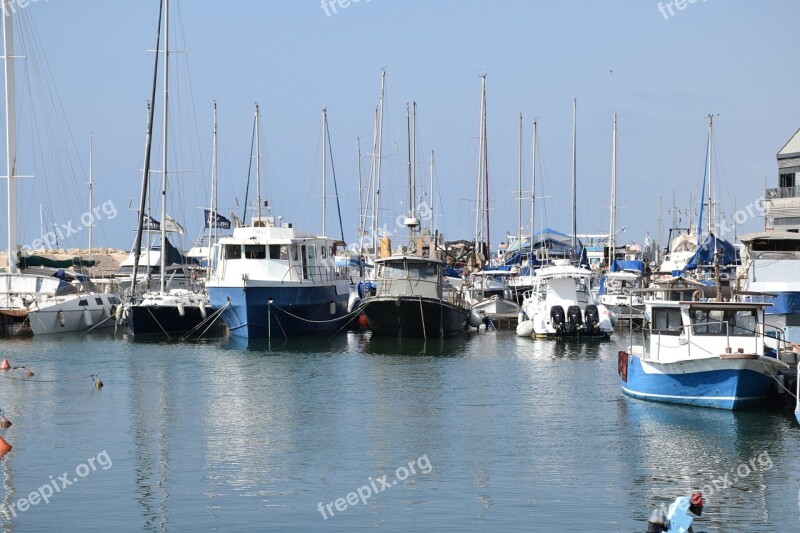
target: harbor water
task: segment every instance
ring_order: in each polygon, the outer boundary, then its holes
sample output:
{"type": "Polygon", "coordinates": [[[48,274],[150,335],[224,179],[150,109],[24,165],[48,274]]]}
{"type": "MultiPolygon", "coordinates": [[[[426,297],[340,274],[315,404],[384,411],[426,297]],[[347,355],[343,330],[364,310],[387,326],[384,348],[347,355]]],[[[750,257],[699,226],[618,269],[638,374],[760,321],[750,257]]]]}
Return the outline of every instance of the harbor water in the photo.
{"type": "Polygon", "coordinates": [[[1,434],[14,448],[0,460],[2,531],[80,530],[147,531],[545,531],[644,531],[651,510],[700,489],[706,497],[703,515],[695,523],[695,531],[795,532],[800,519],[800,429],[792,415],[761,409],[732,412],[640,402],[623,396],[618,383],[616,355],[627,339],[583,343],[536,341],[506,332],[483,332],[433,341],[370,338],[369,334],[349,333],[332,339],[248,342],[228,337],[188,342],[144,342],[114,334],[66,335],[2,340],[1,356],[36,373],[29,378],[21,368],[4,373],[0,386],[0,406],[13,425],[1,434]],[[99,375],[105,387],[95,388],[91,375],[99,375]]]}

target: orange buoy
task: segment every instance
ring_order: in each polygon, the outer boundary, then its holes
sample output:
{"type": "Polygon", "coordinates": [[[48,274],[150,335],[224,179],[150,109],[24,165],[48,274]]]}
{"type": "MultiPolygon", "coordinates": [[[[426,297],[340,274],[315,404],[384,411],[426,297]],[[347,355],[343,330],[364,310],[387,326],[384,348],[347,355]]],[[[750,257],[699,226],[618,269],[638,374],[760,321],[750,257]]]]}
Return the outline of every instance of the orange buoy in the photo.
{"type": "Polygon", "coordinates": [[[369,326],[368,320],[365,314],[361,314],[358,318],[358,323],[360,327],[364,328],[368,328],[369,326]]]}
{"type": "Polygon", "coordinates": [[[2,361],[0,364],[0,370],[10,370],[11,368],[10,364],[7,358],[3,357],[2,361]]]}
{"type": "Polygon", "coordinates": [[[12,450],[12,446],[4,439],[0,436],[0,456],[1,456],[12,450]]]}
{"type": "Polygon", "coordinates": [[[0,428],[5,429],[6,429],[12,425],[12,422],[5,417],[4,415],[0,415],[0,428]]]}

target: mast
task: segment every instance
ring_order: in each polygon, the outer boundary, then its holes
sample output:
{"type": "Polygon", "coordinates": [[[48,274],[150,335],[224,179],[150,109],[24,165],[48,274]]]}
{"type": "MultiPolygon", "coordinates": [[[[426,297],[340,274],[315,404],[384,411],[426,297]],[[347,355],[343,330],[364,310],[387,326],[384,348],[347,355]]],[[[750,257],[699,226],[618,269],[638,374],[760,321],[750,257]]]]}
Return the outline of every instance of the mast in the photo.
{"type": "Polygon", "coordinates": [[[260,177],[260,108],[258,102],[256,102],[255,107],[256,135],[256,177],[257,199],[258,206],[257,207],[257,217],[258,225],[261,226],[262,212],[262,203],[260,177]]]}
{"type": "Polygon", "coordinates": [[[160,264],[160,294],[164,295],[166,286],[166,270],[167,234],[166,230],[167,222],[166,218],[167,212],[167,159],[168,151],[167,147],[168,133],[168,94],[169,82],[168,69],[169,63],[168,59],[169,51],[169,0],[164,0],[164,62],[163,71],[164,75],[163,88],[163,113],[162,136],[162,187],[161,194],[162,198],[161,213],[161,241],[160,264]]]}
{"type": "MultiPolygon", "coordinates": [[[[88,213],[93,213],[93,134],[90,132],[89,141],[89,170],[88,193],[88,200],[89,204],[88,209],[88,213]]],[[[92,218],[91,221],[88,225],[88,255],[92,255],[92,229],[94,225],[92,218]]]]}
{"type": "Polygon", "coordinates": [[[373,205],[373,248],[375,259],[378,255],[378,233],[381,203],[380,202],[381,173],[382,161],[382,132],[384,109],[385,83],[386,70],[382,69],[380,98],[379,102],[377,132],[377,158],[375,164],[376,171],[375,176],[375,197],[373,205]]]}
{"type": "Polygon", "coordinates": [[[359,230],[362,226],[363,208],[363,199],[362,195],[363,191],[362,176],[361,153],[360,141],[360,137],[357,137],[357,162],[358,184],[358,192],[359,226],[359,230]]]}
{"type": "Polygon", "coordinates": [[[408,208],[409,210],[406,221],[409,229],[409,246],[411,246],[413,239],[413,228],[411,224],[411,219],[413,216],[413,199],[412,176],[411,144],[411,138],[410,107],[407,103],[406,108],[407,130],[407,159],[408,181],[408,208]]]}
{"type": "Polygon", "coordinates": [[[323,108],[322,113],[322,135],[323,139],[322,144],[322,158],[323,162],[322,175],[322,234],[327,235],[326,227],[327,211],[327,142],[327,108],[323,108]]]}
{"type": "Polygon", "coordinates": [[[417,104],[413,100],[412,105],[411,134],[411,174],[410,217],[415,220],[415,225],[411,229],[412,239],[416,230],[416,110],[417,104]]]}
{"type": "Polygon", "coordinates": [[[483,255],[484,251],[483,245],[485,238],[488,244],[488,234],[489,230],[488,221],[488,173],[486,169],[487,158],[486,157],[486,100],[485,96],[486,80],[486,74],[481,76],[481,102],[479,138],[479,153],[476,203],[476,222],[475,245],[475,252],[483,255]],[[482,211],[485,211],[485,221],[484,219],[482,211]]]}
{"type": "Polygon", "coordinates": [[[210,270],[212,250],[212,243],[216,241],[217,225],[217,200],[216,196],[217,178],[217,104],[214,100],[213,109],[213,129],[212,152],[211,181],[211,197],[209,229],[209,234],[207,258],[210,270]]]}
{"type": "Polygon", "coordinates": [[[659,258],[660,260],[662,238],[663,232],[662,224],[663,206],[663,198],[661,195],[659,198],[659,206],[658,229],[658,233],[656,241],[656,253],[655,260],[656,266],[660,264],[659,258]]]}
{"type": "Polygon", "coordinates": [[[615,258],[616,244],[615,236],[616,226],[616,146],[617,124],[617,116],[614,112],[613,119],[612,144],[612,161],[611,184],[611,197],[610,220],[610,224],[608,244],[609,248],[609,267],[610,269],[615,258]]]}
{"type": "Polygon", "coordinates": [[[490,227],[490,213],[489,190],[488,154],[487,115],[486,94],[485,87],[485,75],[482,94],[483,104],[483,155],[484,173],[485,195],[485,211],[486,231],[485,235],[486,239],[486,255],[485,259],[488,265],[491,256],[490,227]]]}
{"type": "Polygon", "coordinates": [[[5,82],[6,146],[7,207],[8,241],[7,257],[9,273],[17,273],[17,224],[16,201],[16,178],[15,174],[16,152],[15,86],[13,34],[13,22],[12,17],[13,9],[8,9],[7,1],[3,0],[3,15],[4,67],[5,82]]]}
{"type": "Polygon", "coordinates": [[[434,207],[435,203],[433,193],[434,195],[434,174],[435,158],[435,154],[433,150],[431,150],[430,171],[430,184],[429,203],[430,203],[428,211],[431,220],[430,224],[431,234],[435,237],[435,222],[434,207]]]}
{"type": "Polygon", "coordinates": [[[571,244],[573,257],[575,255],[577,246],[577,232],[576,213],[576,145],[577,105],[577,98],[573,98],[573,126],[572,149],[572,229],[572,240],[571,244]]]}
{"type": "Polygon", "coordinates": [[[713,114],[708,114],[708,150],[707,163],[708,185],[707,196],[708,194],[708,207],[709,211],[708,215],[707,232],[709,236],[713,232],[714,220],[713,222],[714,214],[714,207],[712,197],[712,161],[713,149],[712,145],[713,123],[713,114]]]}
{"type": "Polygon", "coordinates": [[[533,247],[535,231],[535,222],[536,188],[536,167],[537,159],[536,161],[537,149],[537,133],[538,125],[536,120],[533,121],[532,156],[532,185],[530,230],[531,234],[530,253],[532,258],[533,252],[533,247]]]}
{"type": "Polygon", "coordinates": [[[518,241],[517,239],[519,257],[521,258],[522,254],[522,176],[523,168],[522,170],[523,160],[523,116],[520,112],[519,119],[519,148],[518,171],[518,241]]]}

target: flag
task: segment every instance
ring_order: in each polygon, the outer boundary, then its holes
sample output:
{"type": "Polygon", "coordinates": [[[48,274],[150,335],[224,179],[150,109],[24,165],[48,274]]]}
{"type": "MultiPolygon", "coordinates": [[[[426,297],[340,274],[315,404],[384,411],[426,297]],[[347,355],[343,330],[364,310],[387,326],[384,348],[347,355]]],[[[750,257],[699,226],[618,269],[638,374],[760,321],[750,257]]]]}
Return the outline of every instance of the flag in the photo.
{"type": "Polygon", "coordinates": [[[159,221],[148,215],[144,215],[143,226],[143,230],[148,231],[160,231],[161,225],[159,221]]]}
{"type": "Polygon", "coordinates": [[[204,209],[205,217],[205,228],[209,228],[214,227],[220,229],[227,230],[231,229],[231,221],[218,213],[216,213],[216,220],[214,223],[214,214],[208,209],[204,209]]]}
{"type": "Polygon", "coordinates": [[[167,232],[175,232],[181,235],[185,234],[184,233],[184,228],[168,215],[166,215],[165,221],[165,228],[167,232]]]}

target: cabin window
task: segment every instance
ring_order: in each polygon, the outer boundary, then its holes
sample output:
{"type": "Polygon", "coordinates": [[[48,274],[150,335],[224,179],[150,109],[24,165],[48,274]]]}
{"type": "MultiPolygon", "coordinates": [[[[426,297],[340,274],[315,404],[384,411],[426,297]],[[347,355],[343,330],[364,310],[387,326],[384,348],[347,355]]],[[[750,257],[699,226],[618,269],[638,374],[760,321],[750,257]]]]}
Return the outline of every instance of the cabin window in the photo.
{"type": "Polygon", "coordinates": [[[235,245],[229,244],[225,246],[224,250],[225,252],[225,259],[241,259],[242,253],[241,246],[237,244],[235,245]]]}
{"type": "Polygon", "coordinates": [[[80,306],[88,306],[88,300],[84,299],[81,299],[78,304],[80,306]]]}
{"type": "Polygon", "coordinates": [[[292,259],[293,261],[297,261],[298,259],[298,246],[296,245],[291,245],[291,249],[292,259]]]}
{"type": "Polygon", "coordinates": [[[436,277],[436,269],[434,265],[420,264],[422,265],[410,265],[408,269],[409,278],[413,278],[428,279],[436,277]]]}
{"type": "Polygon", "coordinates": [[[755,309],[745,310],[728,310],[714,309],[710,310],[696,309],[691,312],[694,335],[720,335],[741,336],[752,336],[756,335],[757,318],[755,309]]]}
{"type": "Polygon", "coordinates": [[[266,246],[262,245],[257,245],[249,244],[244,246],[244,251],[246,259],[266,259],[266,246]]]}
{"type": "Polygon", "coordinates": [[[269,245],[269,249],[270,259],[281,260],[288,260],[288,245],[269,245]]]}
{"type": "Polygon", "coordinates": [[[103,304],[102,298],[96,297],[95,300],[96,304],[100,305],[104,305],[103,304]]]}
{"type": "Polygon", "coordinates": [[[313,246],[309,246],[307,249],[308,259],[313,259],[315,256],[315,252],[316,248],[313,246]]]}
{"type": "Polygon", "coordinates": [[[327,256],[327,248],[326,246],[322,246],[320,247],[321,251],[321,256],[322,258],[326,258],[327,256]]]}
{"type": "Polygon", "coordinates": [[[665,335],[680,335],[682,323],[681,316],[681,312],[679,308],[657,308],[653,310],[653,333],[665,335]]]}

